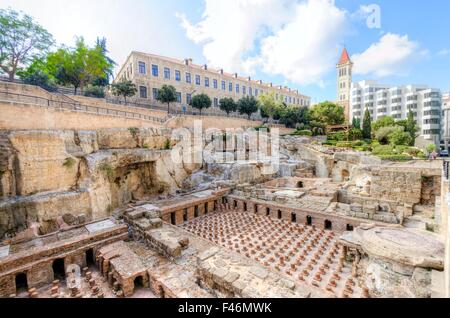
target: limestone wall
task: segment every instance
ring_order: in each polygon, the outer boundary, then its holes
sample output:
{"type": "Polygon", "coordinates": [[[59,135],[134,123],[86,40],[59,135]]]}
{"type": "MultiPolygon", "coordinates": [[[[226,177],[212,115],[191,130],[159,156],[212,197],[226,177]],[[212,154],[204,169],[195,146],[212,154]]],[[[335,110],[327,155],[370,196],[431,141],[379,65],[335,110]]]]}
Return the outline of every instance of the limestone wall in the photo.
{"type": "Polygon", "coordinates": [[[13,235],[24,230],[34,222],[39,222],[41,233],[47,233],[58,229],[58,218],[71,215],[69,219],[81,216],[94,220],[109,216],[114,209],[134,200],[139,200],[147,196],[161,194],[179,189],[183,180],[200,167],[182,159],[179,163],[173,161],[172,153],[180,153],[184,146],[183,142],[170,139],[170,130],[134,129],[105,129],[94,131],[61,131],[41,130],[3,131],[0,135],[0,147],[2,151],[0,158],[0,237],[13,235]],[[167,139],[172,149],[165,149],[167,139]]]}

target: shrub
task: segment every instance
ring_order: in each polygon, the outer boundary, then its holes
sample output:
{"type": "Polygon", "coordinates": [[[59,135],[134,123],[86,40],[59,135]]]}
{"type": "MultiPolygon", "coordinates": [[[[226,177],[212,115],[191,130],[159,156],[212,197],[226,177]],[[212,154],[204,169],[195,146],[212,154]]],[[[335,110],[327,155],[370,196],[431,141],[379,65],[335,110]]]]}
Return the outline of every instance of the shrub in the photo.
{"type": "Polygon", "coordinates": [[[265,130],[266,132],[270,132],[270,128],[264,125],[260,125],[262,126],[257,126],[253,128],[257,131],[261,130],[265,130]]]}
{"type": "Polygon", "coordinates": [[[290,135],[301,136],[313,136],[313,133],[309,130],[298,130],[293,133],[290,135]]]}
{"type": "Polygon", "coordinates": [[[130,133],[133,137],[133,138],[137,138],[136,137],[138,133],[139,129],[135,127],[132,127],[128,128],[128,129],[130,133]]]}
{"type": "Polygon", "coordinates": [[[336,147],[347,148],[352,148],[352,142],[340,141],[342,142],[337,142],[336,145],[336,147]]]}
{"type": "Polygon", "coordinates": [[[171,143],[170,139],[166,139],[165,143],[164,144],[164,149],[167,150],[171,149],[171,143]]]}
{"type": "Polygon", "coordinates": [[[388,155],[395,154],[394,151],[394,147],[390,145],[375,145],[377,146],[373,146],[372,153],[374,155],[388,155]]]}
{"type": "Polygon", "coordinates": [[[397,130],[388,135],[388,139],[390,144],[393,145],[409,145],[411,142],[411,137],[409,133],[403,131],[397,130]]]}
{"type": "Polygon", "coordinates": [[[89,87],[85,89],[83,95],[87,97],[102,98],[106,97],[105,96],[104,88],[99,86],[89,86],[89,87]]]}
{"type": "Polygon", "coordinates": [[[380,158],[384,160],[395,161],[408,161],[413,159],[412,157],[407,155],[401,154],[391,154],[389,155],[379,155],[379,159],[380,158]]]}
{"type": "Polygon", "coordinates": [[[388,126],[386,127],[382,127],[377,130],[375,134],[375,139],[381,143],[379,144],[388,144],[389,142],[389,136],[394,133],[396,133],[403,132],[403,128],[398,126],[388,126]]]}
{"type": "Polygon", "coordinates": [[[63,163],[63,166],[67,168],[72,168],[76,162],[75,158],[69,157],[65,159],[63,163]]]}
{"type": "Polygon", "coordinates": [[[357,140],[362,138],[363,136],[362,130],[358,128],[352,128],[349,130],[348,137],[351,140],[357,140]]]}
{"type": "Polygon", "coordinates": [[[324,142],[322,142],[322,145],[334,146],[338,143],[337,142],[336,140],[327,140],[324,142]]]}
{"type": "Polygon", "coordinates": [[[329,133],[327,136],[327,139],[330,140],[342,141],[346,140],[346,136],[344,132],[340,131],[342,132],[329,133]]]}
{"type": "Polygon", "coordinates": [[[365,145],[365,142],[360,140],[355,140],[357,141],[353,141],[352,144],[353,147],[360,147],[365,145]]]}

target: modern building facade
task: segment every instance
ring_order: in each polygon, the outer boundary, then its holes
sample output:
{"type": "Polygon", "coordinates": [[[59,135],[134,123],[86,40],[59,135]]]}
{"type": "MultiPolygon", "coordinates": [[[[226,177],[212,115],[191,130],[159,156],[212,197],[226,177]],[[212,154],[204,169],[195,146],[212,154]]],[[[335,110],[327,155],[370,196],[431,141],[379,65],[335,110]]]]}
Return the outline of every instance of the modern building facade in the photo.
{"type": "Polygon", "coordinates": [[[442,105],[441,136],[441,148],[447,150],[449,150],[450,144],[450,92],[447,92],[442,94],[442,105]]]}
{"type": "Polygon", "coordinates": [[[442,95],[440,90],[424,86],[417,85],[395,86],[386,85],[371,81],[363,81],[356,83],[352,83],[350,91],[350,121],[354,118],[363,118],[366,107],[371,115],[372,120],[374,121],[384,116],[391,116],[397,120],[406,119],[409,111],[412,110],[417,124],[420,128],[420,135],[418,142],[422,141],[425,143],[433,142],[438,146],[440,143],[441,129],[442,95]]]}
{"type": "Polygon", "coordinates": [[[310,97],[301,94],[296,90],[280,86],[276,86],[271,83],[264,83],[260,80],[253,80],[249,77],[242,77],[237,74],[227,73],[222,69],[216,69],[210,68],[206,65],[201,66],[192,63],[192,59],[180,60],[146,53],[132,52],[129,56],[116,77],[116,81],[131,80],[138,88],[137,97],[141,102],[159,104],[156,100],[158,89],[167,84],[176,87],[178,101],[173,107],[179,110],[187,109],[193,94],[206,93],[212,99],[212,107],[218,108],[220,99],[226,97],[230,97],[236,100],[248,95],[257,97],[264,93],[273,92],[276,98],[282,98],[286,104],[302,106],[310,106],[310,97]]]}
{"type": "Polygon", "coordinates": [[[344,48],[339,61],[336,67],[337,71],[337,103],[344,108],[344,113],[347,121],[350,117],[349,115],[350,101],[350,91],[352,80],[352,72],[353,64],[347,52],[346,48],[344,48]]]}

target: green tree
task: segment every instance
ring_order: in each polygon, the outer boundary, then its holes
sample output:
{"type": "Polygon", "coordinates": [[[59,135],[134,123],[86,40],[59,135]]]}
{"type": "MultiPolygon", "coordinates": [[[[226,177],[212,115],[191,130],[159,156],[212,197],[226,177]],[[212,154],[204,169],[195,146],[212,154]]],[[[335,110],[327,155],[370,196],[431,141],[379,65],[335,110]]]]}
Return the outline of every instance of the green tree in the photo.
{"type": "Polygon", "coordinates": [[[194,108],[199,109],[201,116],[202,109],[206,109],[210,107],[211,107],[212,102],[209,96],[205,94],[201,93],[203,94],[194,95],[194,96],[191,100],[191,101],[190,105],[194,108]]]}
{"type": "Polygon", "coordinates": [[[93,48],[89,48],[85,43],[83,37],[77,38],[75,47],[73,48],[62,47],[55,52],[49,54],[47,58],[48,68],[50,72],[56,79],[59,84],[64,85],[72,85],[76,94],[79,87],[82,94],[84,86],[90,83],[96,78],[105,76],[105,72],[110,66],[110,64],[103,54],[101,46],[96,46],[93,48]]]}
{"type": "Polygon", "coordinates": [[[382,127],[377,130],[374,135],[376,140],[381,144],[384,145],[390,143],[390,136],[394,133],[396,133],[398,137],[400,135],[399,134],[404,132],[404,128],[400,126],[385,126],[387,127],[382,127]]]}
{"type": "Polygon", "coordinates": [[[312,108],[310,112],[310,116],[311,120],[315,121],[320,122],[326,125],[339,125],[344,124],[345,121],[344,108],[334,103],[327,101],[321,103],[316,105],[312,108]]]}
{"type": "Polygon", "coordinates": [[[29,66],[21,70],[17,71],[17,74],[22,80],[25,84],[39,86],[49,91],[56,91],[57,87],[53,77],[49,75],[46,63],[44,59],[36,58],[29,66]]]}
{"type": "Polygon", "coordinates": [[[352,123],[352,127],[354,128],[361,129],[361,122],[360,118],[354,117],[353,116],[352,123]]]}
{"type": "Polygon", "coordinates": [[[237,104],[238,106],[238,110],[240,114],[245,114],[249,117],[247,118],[250,119],[252,114],[258,111],[258,103],[257,99],[253,96],[245,96],[240,99],[237,104]]]}
{"type": "Polygon", "coordinates": [[[363,122],[362,133],[363,138],[366,139],[371,139],[372,129],[370,112],[369,111],[367,107],[364,114],[363,122]]]}
{"type": "Polygon", "coordinates": [[[10,80],[14,80],[16,72],[32,61],[45,55],[54,42],[52,35],[40,25],[35,22],[33,18],[27,15],[22,12],[18,12],[11,9],[0,9],[0,71],[7,74],[10,80]]]}
{"type": "Polygon", "coordinates": [[[275,95],[273,92],[268,93],[260,94],[258,98],[260,113],[263,118],[273,119],[278,116],[276,115],[281,115],[283,105],[282,102],[281,95],[279,100],[276,100],[275,95]]]}
{"type": "Polygon", "coordinates": [[[414,119],[414,115],[411,109],[410,109],[408,113],[405,128],[405,132],[406,132],[410,135],[411,139],[410,142],[410,146],[414,146],[416,138],[418,135],[417,134],[420,129],[417,125],[414,119]]]}
{"type": "Polygon", "coordinates": [[[228,117],[230,112],[235,112],[237,109],[237,105],[235,101],[231,98],[230,97],[226,97],[221,99],[220,98],[219,107],[222,111],[226,112],[226,113],[228,117]]]}
{"type": "Polygon", "coordinates": [[[167,111],[168,115],[170,111],[170,103],[173,102],[177,102],[176,89],[174,86],[164,84],[158,91],[157,96],[157,100],[162,103],[167,103],[167,111]]]}
{"type": "Polygon", "coordinates": [[[137,91],[135,84],[130,81],[120,81],[122,82],[113,83],[111,86],[112,92],[114,96],[122,96],[124,97],[125,105],[127,102],[127,97],[131,97],[135,95],[137,91]]]}
{"type": "Polygon", "coordinates": [[[411,137],[409,133],[399,129],[396,130],[389,134],[388,139],[389,139],[389,143],[394,146],[401,145],[409,146],[411,142],[411,137]]]}
{"type": "Polygon", "coordinates": [[[395,121],[393,117],[389,116],[383,116],[376,121],[372,123],[372,129],[375,133],[379,129],[383,127],[393,126],[395,125],[395,121]]]}
{"type": "Polygon", "coordinates": [[[307,107],[299,107],[294,105],[291,105],[287,106],[280,119],[280,123],[285,125],[286,127],[291,128],[295,128],[297,124],[301,124],[305,125],[309,124],[309,111],[307,107]]]}
{"type": "Polygon", "coordinates": [[[97,38],[96,42],[96,46],[100,48],[102,53],[104,57],[108,63],[105,66],[104,73],[105,74],[96,78],[92,81],[93,86],[98,86],[105,87],[109,85],[110,78],[114,77],[113,76],[113,70],[117,63],[111,58],[108,55],[109,52],[107,48],[107,42],[106,38],[102,37],[104,38],[97,38]]]}

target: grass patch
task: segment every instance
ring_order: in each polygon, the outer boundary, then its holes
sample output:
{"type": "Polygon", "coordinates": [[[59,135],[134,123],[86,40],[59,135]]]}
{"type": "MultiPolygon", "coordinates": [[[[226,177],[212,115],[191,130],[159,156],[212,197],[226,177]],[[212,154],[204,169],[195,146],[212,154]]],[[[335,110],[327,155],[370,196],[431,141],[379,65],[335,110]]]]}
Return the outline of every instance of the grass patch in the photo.
{"type": "Polygon", "coordinates": [[[74,158],[70,157],[69,157],[65,159],[63,163],[63,166],[69,169],[73,167],[75,165],[76,161],[74,158]]]}

